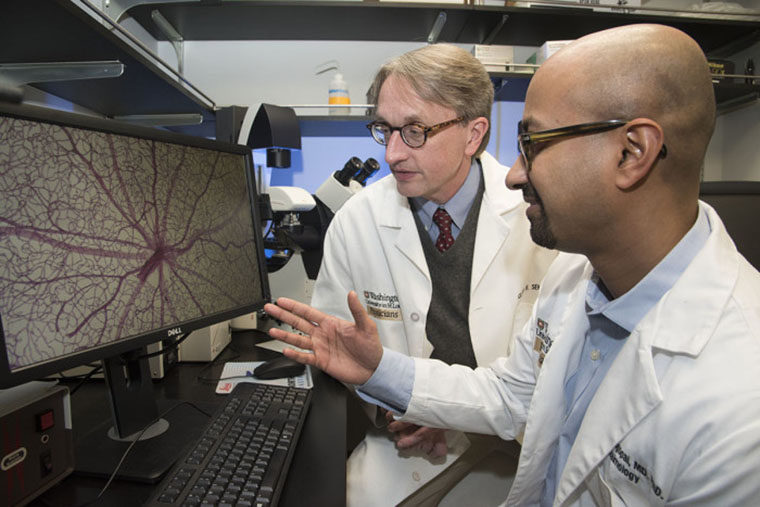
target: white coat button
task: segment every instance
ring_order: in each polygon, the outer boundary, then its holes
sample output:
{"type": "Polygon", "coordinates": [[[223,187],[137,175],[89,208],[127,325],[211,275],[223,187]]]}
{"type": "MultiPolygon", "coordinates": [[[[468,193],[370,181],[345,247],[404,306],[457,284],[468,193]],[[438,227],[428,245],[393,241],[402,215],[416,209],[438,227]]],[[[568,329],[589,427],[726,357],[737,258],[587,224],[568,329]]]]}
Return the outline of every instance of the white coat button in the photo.
{"type": "Polygon", "coordinates": [[[412,477],[414,481],[419,482],[420,480],[420,474],[416,471],[415,470],[412,474],[412,477]]]}
{"type": "Polygon", "coordinates": [[[416,313],[412,313],[410,317],[411,317],[412,321],[416,322],[419,321],[420,317],[418,313],[414,312],[416,313]]]}
{"type": "Polygon", "coordinates": [[[593,349],[590,354],[590,357],[592,361],[596,361],[600,358],[601,354],[599,350],[597,349],[593,349]]]}

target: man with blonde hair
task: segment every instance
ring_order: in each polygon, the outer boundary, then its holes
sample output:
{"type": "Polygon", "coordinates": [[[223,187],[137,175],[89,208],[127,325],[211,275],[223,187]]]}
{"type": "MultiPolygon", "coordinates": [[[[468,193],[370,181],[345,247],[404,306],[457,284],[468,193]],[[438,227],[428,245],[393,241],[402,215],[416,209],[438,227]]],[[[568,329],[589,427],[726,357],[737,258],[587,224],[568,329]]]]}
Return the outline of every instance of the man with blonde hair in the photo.
{"type": "Polygon", "coordinates": [[[303,336],[272,330],[271,335],[314,353],[285,350],[288,356],[321,368],[398,413],[403,421],[498,435],[509,440],[524,432],[517,472],[506,503],[513,505],[756,505],[760,496],[757,468],[760,454],[760,274],[738,252],[716,212],[698,199],[700,171],[715,122],[715,101],[707,61],[698,44],[681,31],[666,26],[644,24],[619,27],[583,37],[551,56],[532,78],[518,135],[521,154],[506,179],[510,187],[522,189],[535,242],[563,250],[545,276],[531,319],[518,336],[511,356],[474,370],[429,359],[409,358],[381,346],[376,329],[353,292],[347,297],[355,324],[332,317],[288,299],[264,309],[307,334],[303,336]]]}
{"type": "MultiPolygon", "coordinates": [[[[314,307],[347,319],[351,316],[344,294],[352,290],[358,293],[381,333],[385,347],[413,357],[432,357],[470,367],[482,366],[510,352],[513,332],[520,329],[529,315],[541,278],[556,253],[533,244],[521,195],[504,187],[507,169],[484,151],[489,138],[494,89],[483,65],[467,51],[452,45],[436,44],[411,51],[386,63],[378,72],[369,93],[369,101],[375,105],[374,120],[367,126],[375,140],[386,147],[385,159],[392,174],[355,195],[338,211],[327,232],[323,259],[312,299],[314,307]]],[[[347,502],[349,506],[396,505],[446,469],[448,474],[406,501],[413,505],[434,504],[475,463],[493,450],[498,439],[467,438],[463,433],[423,427],[386,419],[387,411],[366,405],[372,425],[347,462],[347,502]]],[[[500,466],[495,470],[486,458],[476,476],[478,490],[489,489],[484,480],[497,484],[490,488],[502,501],[514,466],[501,459],[491,460],[500,466]]],[[[515,460],[518,449],[514,444],[510,450],[515,460]]]]}

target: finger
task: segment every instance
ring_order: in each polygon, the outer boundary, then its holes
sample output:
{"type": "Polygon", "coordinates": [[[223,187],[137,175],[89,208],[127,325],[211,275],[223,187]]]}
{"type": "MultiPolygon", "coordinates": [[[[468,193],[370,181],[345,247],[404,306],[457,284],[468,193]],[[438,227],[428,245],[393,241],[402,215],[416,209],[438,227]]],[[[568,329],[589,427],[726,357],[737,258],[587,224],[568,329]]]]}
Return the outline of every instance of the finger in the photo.
{"type": "Polygon", "coordinates": [[[396,446],[397,449],[407,449],[412,448],[416,446],[421,443],[421,440],[413,436],[408,436],[401,438],[395,438],[396,446]]]}
{"type": "Polygon", "coordinates": [[[395,438],[396,439],[397,447],[400,449],[410,448],[418,445],[425,441],[425,440],[422,436],[415,432],[395,438]]]}
{"type": "Polygon", "coordinates": [[[389,431],[394,432],[400,432],[407,431],[414,432],[418,427],[410,423],[403,422],[399,421],[394,421],[389,423],[387,427],[389,431]]]}
{"type": "Polygon", "coordinates": [[[431,450],[428,454],[433,458],[442,457],[446,455],[448,451],[447,445],[445,441],[437,441],[433,446],[431,450]]]}
{"type": "Polygon", "coordinates": [[[281,307],[309,322],[318,325],[330,317],[330,316],[303,303],[289,298],[281,297],[277,299],[277,306],[281,307]]]}
{"type": "Polygon", "coordinates": [[[292,333],[276,327],[273,327],[269,329],[268,333],[271,337],[302,349],[306,349],[310,350],[313,348],[311,337],[295,333],[292,333]]]}
{"type": "Polygon", "coordinates": [[[353,290],[348,293],[347,299],[348,305],[355,323],[360,330],[364,331],[369,329],[369,326],[373,325],[374,323],[359,300],[357,293],[353,290]]]}
{"type": "Polygon", "coordinates": [[[429,441],[424,441],[419,444],[418,448],[423,452],[429,455],[433,447],[433,443],[429,441]]]}
{"type": "Polygon", "coordinates": [[[316,363],[317,359],[315,355],[311,353],[299,351],[293,349],[285,348],[282,353],[287,357],[295,360],[300,363],[304,364],[311,365],[318,367],[316,363]]]}
{"type": "MultiPolygon", "coordinates": [[[[276,319],[289,325],[295,329],[307,334],[311,334],[315,328],[314,323],[300,317],[286,308],[279,305],[279,299],[277,305],[266,303],[263,310],[276,319]]],[[[281,300],[286,298],[280,298],[281,300]]]]}
{"type": "Polygon", "coordinates": [[[439,430],[435,428],[425,427],[417,427],[416,430],[404,436],[397,441],[400,447],[403,446],[403,448],[411,447],[424,441],[429,441],[431,442],[436,441],[439,434],[439,430]]]}

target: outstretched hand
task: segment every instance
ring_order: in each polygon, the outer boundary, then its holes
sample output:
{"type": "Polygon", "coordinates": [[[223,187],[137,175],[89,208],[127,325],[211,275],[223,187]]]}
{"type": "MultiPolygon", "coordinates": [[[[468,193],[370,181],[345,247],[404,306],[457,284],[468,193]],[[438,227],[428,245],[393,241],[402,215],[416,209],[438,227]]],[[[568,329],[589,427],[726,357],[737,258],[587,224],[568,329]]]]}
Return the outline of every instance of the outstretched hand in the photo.
{"type": "Polygon", "coordinates": [[[348,295],[348,305],[355,323],[350,322],[328,315],[302,303],[286,298],[279,298],[276,305],[267,303],[263,308],[268,314],[302,332],[304,335],[293,333],[277,328],[270,328],[269,335],[273,338],[312,352],[304,352],[288,349],[283,350],[284,355],[299,362],[317,367],[342,382],[358,385],[365,383],[374,372],[381,359],[383,352],[376,325],[369,316],[360,302],[356,293],[352,290],[348,295]]]}

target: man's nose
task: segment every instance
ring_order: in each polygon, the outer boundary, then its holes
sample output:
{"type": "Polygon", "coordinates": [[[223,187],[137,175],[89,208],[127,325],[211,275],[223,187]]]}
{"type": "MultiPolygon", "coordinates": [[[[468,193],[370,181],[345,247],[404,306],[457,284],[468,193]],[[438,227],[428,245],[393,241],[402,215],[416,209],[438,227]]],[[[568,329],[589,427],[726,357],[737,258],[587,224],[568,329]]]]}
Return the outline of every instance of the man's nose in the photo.
{"type": "Polygon", "coordinates": [[[390,165],[404,159],[407,153],[408,147],[404,142],[399,131],[393,131],[388,139],[386,146],[385,157],[386,162],[390,165]]]}
{"type": "Polygon", "coordinates": [[[524,158],[519,154],[507,174],[506,179],[506,184],[509,189],[514,190],[520,189],[524,185],[527,183],[527,168],[525,167],[524,158]]]}

